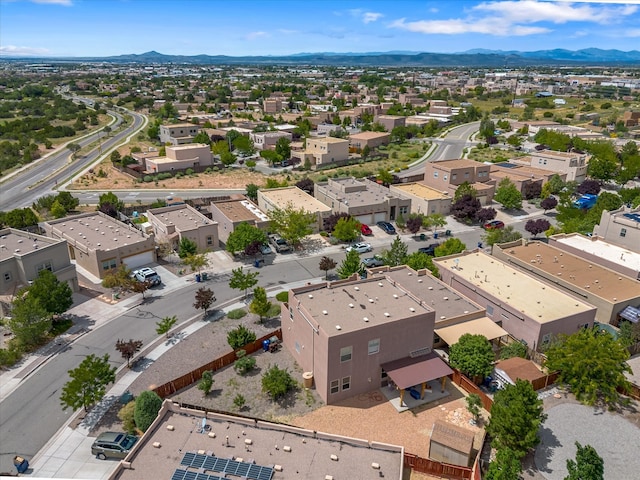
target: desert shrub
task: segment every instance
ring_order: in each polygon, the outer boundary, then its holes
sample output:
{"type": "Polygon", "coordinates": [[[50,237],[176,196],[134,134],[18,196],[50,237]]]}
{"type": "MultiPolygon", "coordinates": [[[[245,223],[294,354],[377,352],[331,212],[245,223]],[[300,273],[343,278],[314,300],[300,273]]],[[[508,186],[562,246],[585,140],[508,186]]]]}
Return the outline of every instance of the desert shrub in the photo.
{"type": "Polygon", "coordinates": [[[275,295],[276,300],[277,300],[281,302],[288,302],[288,291],[282,291],[275,295]]]}
{"type": "Polygon", "coordinates": [[[234,405],[239,409],[241,409],[245,406],[246,402],[245,398],[242,394],[238,394],[234,397],[233,401],[234,405]]]}
{"type": "Polygon", "coordinates": [[[231,310],[227,315],[228,318],[231,319],[235,320],[240,319],[246,316],[247,312],[246,310],[242,308],[238,308],[238,309],[231,310]]]}
{"type": "Polygon", "coordinates": [[[148,390],[141,393],[136,400],[135,404],[134,415],[135,424],[141,431],[145,432],[156,418],[162,405],[162,399],[155,392],[148,390]]]}
{"type": "Polygon", "coordinates": [[[143,180],[145,183],[149,183],[153,181],[153,177],[149,175],[145,175],[143,178],[143,180]]]}
{"type": "Polygon", "coordinates": [[[241,325],[229,331],[227,337],[228,344],[235,350],[255,341],[257,337],[256,337],[255,333],[248,329],[242,325],[241,325]]]}
{"type": "Polygon", "coordinates": [[[234,368],[239,375],[244,375],[253,369],[256,365],[256,358],[246,355],[246,350],[238,350],[236,353],[237,359],[234,363],[234,368]]]}
{"type": "Polygon", "coordinates": [[[194,174],[194,170],[190,168],[188,168],[185,173],[190,176],[194,174]]]}
{"type": "Polygon", "coordinates": [[[119,410],[117,415],[119,419],[123,422],[123,429],[128,433],[135,433],[136,427],[134,416],[135,412],[135,401],[131,401],[125,405],[119,410]]]}
{"type": "Polygon", "coordinates": [[[214,383],[212,371],[205,371],[202,375],[201,379],[197,386],[197,388],[203,392],[204,396],[208,395],[210,392],[214,383]]]}
{"type": "Polygon", "coordinates": [[[296,382],[290,374],[287,369],[281,369],[276,365],[268,367],[269,368],[262,378],[262,390],[268,394],[274,401],[285,395],[288,392],[296,387],[296,382]]]}

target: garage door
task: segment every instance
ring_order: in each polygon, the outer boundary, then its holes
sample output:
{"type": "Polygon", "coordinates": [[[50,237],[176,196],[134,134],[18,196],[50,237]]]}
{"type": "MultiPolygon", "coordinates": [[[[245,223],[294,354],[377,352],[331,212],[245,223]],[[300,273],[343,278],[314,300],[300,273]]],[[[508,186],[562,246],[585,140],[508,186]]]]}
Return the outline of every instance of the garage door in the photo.
{"type": "Polygon", "coordinates": [[[122,259],[123,264],[129,269],[134,269],[144,265],[150,264],[155,262],[154,253],[153,251],[148,251],[138,254],[123,258],[122,259]]]}
{"type": "Polygon", "coordinates": [[[380,221],[387,221],[387,217],[386,212],[378,212],[380,213],[376,213],[374,219],[374,223],[376,223],[380,221]]]}
{"type": "Polygon", "coordinates": [[[366,214],[368,215],[364,215],[356,216],[355,219],[359,222],[363,224],[370,224],[371,222],[372,215],[370,214],[366,214]]]}

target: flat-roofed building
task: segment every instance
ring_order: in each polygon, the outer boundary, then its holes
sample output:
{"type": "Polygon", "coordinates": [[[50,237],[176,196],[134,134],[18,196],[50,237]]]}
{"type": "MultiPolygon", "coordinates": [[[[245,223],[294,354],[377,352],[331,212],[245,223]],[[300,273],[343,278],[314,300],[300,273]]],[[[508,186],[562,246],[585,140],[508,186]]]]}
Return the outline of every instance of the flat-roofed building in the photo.
{"type": "Polygon", "coordinates": [[[191,168],[205,167],[213,165],[213,157],[209,145],[203,144],[189,144],[185,145],[166,146],[166,156],[162,157],[151,157],[145,158],[146,171],[153,174],[158,173],[185,170],[191,168]]]}
{"type": "Polygon", "coordinates": [[[345,213],[355,218],[360,222],[366,224],[373,224],[379,221],[391,221],[401,214],[406,216],[411,209],[411,200],[400,196],[394,193],[388,188],[375,182],[365,179],[361,179],[349,178],[329,179],[324,183],[316,183],[314,187],[314,197],[331,208],[333,213],[345,213]]]}
{"type": "Polygon", "coordinates": [[[392,480],[403,479],[404,447],[378,442],[374,439],[353,438],[301,428],[285,424],[183,408],[169,400],[165,400],[155,420],[123,461],[118,463],[109,479],[114,480],[155,480],[168,478],[217,480],[223,478],[270,480],[284,480],[321,478],[379,480],[382,476],[392,480]]]}
{"type": "Polygon", "coordinates": [[[155,262],[156,258],[155,244],[153,235],[149,236],[137,229],[100,212],[91,212],[55,220],[51,220],[43,223],[43,227],[48,237],[64,240],[68,243],[70,260],[75,260],[77,265],[96,277],[102,279],[107,274],[122,265],[132,269],[155,262]]]}
{"type": "Polygon", "coordinates": [[[583,153],[565,152],[560,152],[548,150],[531,152],[528,156],[519,157],[513,160],[526,163],[533,167],[554,172],[555,173],[566,175],[566,181],[575,181],[579,183],[586,179],[588,159],[588,155],[583,153]]]}
{"type": "MultiPolygon", "coordinates": [[[[329,405],[353,396],[371,391],[387,384],[389,378],[381,365],[404,359],[414,359],[416,364],[432,353],[435,312],[427,303],[387,277],[361,280],[349,280],[311,285],[290,290],[288,304],[282,305],[282,320],[283,342],[304,371],[312,372],[318,394],[329,405]]],[[[441,377],[438,370],[433,378],[412,382],[409,386],[441,377]]]]}
{"type": "Polygon", "coordinates": [[[390,140],[390,134],[383,132],[375,132],[367,131],[349,135],[350,147],[362,150],[366,147],[373,149],[383,145],[389,144],[390,140]]]}
{"type": "Polygon", "coordinates": [[[442,191],[428,186],[422,183],[406,183],[402,184],[390,185],[389,189],[393,193],[411,200],[411,213],[418,213],[426,215],[437,213],[444,215],[449,215],[452,203],[452,195],[450,195],[448,190],[442,191]]]}
{"type": "Polygon", "coordinates": [[[603,210],[599,224],[595,226],[593,234],[609,242],[629,249],[635,252],[640,252],[640,206],[634,209],[624,206],[619,209],[611,211],[603,210]]]}
{"type": "Polygon", "coordinates": [[[473,251],[434,259],[434,263],[438,268],[443,281],[476,303],[485,308],[488,316],[516,339],[526,342],[527,346],[534,350],[546,345],[558,334],[572,334],[579,329],[592,327],[596,313],[595,307],[514,267],[496,258],[479,251],[473,251]]]}
{"type": "Polygon", "coordinates": [[[272,114],[279,113],[283,107],[283,103],[281,99],[274,99],[268,98],[263,101],[263,109],[265,114],[272,114]]]}
{"type": "Polygon", "coordinates": [[[152,227],[154,235],[158,241],[168,241],[176,250],[181,242],[185,238],[194,242],[197,246],[199,251],[213,250],[218,248],[218,223],[209,219],[190,205],[181,204],[146,210],[146,215],[152,227]]]}
{"type": "Polygon", "coordinates": [[[579,256],[590,262],[598,264],[633,279],[640,280],[640,247],[634,250],[611,243],[597,236],[588,237],[577,233],[570,234],[557,234],[549,237],[549,245],[572,254],[579,256]]]}
{"type": "MultiPolygon", "coordinates": [[[[523,196],[523,198],[532,198],[525,196],[530,189],[538,189],[533,191],[540,192],[545,181],[545,177],[532,172],[521,172],[515,164],[504,163],[500,164],[491,164],[490,176],[498,186],[503,179],[508,178],[523,196]]],[[[539,197],[539,193],[533,197],[539,197]]],[[[552,175],[549,171],[549,177],[552,175]]]]}
{"type": "Polygon", "coordinates": [[[447,192],[453,198],[456,190],[458,186],[466,182],[472,185],[477,193],[477,197],[483,205],[487,205],[491,203],[495,192],[495,181],[490,178],[491,165],[486,164],[466,159],[452,159],[433,162],[426,162],[425,169],[424,184],[442,192],[447,192]]]}
{"type": "Polygon", "coordinates": [[[308,213],[314,215],[316,220],[312,226],[314,234],[323,229],[324,225],[324,220],[332,214],[331,208],[299,188],[292,185],[292,187],[286,187],[262,190],[258,190],[258,205],[261,211],[266,214],[275,209],[283,209],[290,206],[297,210],[302,209],[308,213]]]}
{"type": "Polygon", "coordinates": [[[384,127],[387,132],[391,132],[395,127],[401,126],[405,126],[406,117],[402,116],[392,115],[376,115],[374,118],[374,123],[379,123],[384,127]]]}
{"type": "Polygon", "coordinates": [[[201,126],[189,123],[178,123],[180,124],[165,125],[161,125],[159,135],[161,143],[170,143],[173,145],[178,145],[192,143],[193,138],[199,133],[201,126]]]}
{"type": "Polygon", "coordinates": [[[258,150],[274,150],[276,145],[280,138],[285,138],[290,141],[293,139],[292,134],[288,132],[282,131],[270,131],[266,132],[254,132],[250,133],[249,138],[253,141],[254,147],[258,150]]]}
{"type": "Polygon", "coordinates": [[[212,219],[218,223],[218,233],[220,242],[226,243],[230,234],[234,231],[236,227],[242,223],[247,223],[263,230],[267,230],[270,222],[268,216],[249,200],[242,196],[239,198],[231,198],[226,200],[211,202],[209,209],[212,215],[212,219]]]}
{"type": "Polygon", "coordinates": [[[303,164],[308,159],[312,167],[326,166],[335,163],[342,163],[349,159],[349,140],[327,136],[328,137],[311,137],[307,138],[306,149],[299,151],[292,151],[292,157],[298,158],[303,164]]]}
{"type": "Polygon", "coordinates": [[[60,282],[67,282],[73,291],[78,291],[79,287],[75,266],[71,263],[67,244],[65,240],[51,238],[11,228],[0,230],[0,294],[14,294],[19,288],[28,286],[32,281],[36,279],[42,270],[50,270],[60,282]]]}
{"type": "Polygon", "coordinates": [[[600,323],[618,324],[618,314],[627,306],[640,305],[640,283],[636,280],[567,252],[542,242],[521,240],[514,242],[493,246],[493,255],[503,261],[533,275],[538,278],[597,307],[596,320],[600,323]]]}

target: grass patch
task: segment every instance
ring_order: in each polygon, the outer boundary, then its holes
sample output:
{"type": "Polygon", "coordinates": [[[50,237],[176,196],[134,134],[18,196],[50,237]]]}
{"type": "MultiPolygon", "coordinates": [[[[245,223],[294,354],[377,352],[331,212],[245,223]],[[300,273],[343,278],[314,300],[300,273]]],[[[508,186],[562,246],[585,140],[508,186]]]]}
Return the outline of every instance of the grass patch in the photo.
{"type": "Polygon", "coordinates": [[[283,291],[276,294],[275,298],[280,302],[288,302],[288,291],[283,291]]]}
{"type": "Polygon", "coordinates": [[[235,309],[231,311],[226,316],[230,319],[237,320],[242,318],[247,315],[247,311],[242,308],[238,308],[240,309],[235,309]]]}

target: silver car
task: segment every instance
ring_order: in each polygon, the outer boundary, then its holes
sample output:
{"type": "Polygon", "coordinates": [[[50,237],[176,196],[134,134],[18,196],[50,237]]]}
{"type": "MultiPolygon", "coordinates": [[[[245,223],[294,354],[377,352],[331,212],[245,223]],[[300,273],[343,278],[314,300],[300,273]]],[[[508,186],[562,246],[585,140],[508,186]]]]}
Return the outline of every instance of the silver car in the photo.
{"type": "Polygon", "coordinates": [[[131,449],[138,440],[138,437],[121,432],[104,432],[98,436],[92,445],[91,450],[92,454],[102,460],[109,458],[116,458],[121,459],[125,458],[131,449]]]}

